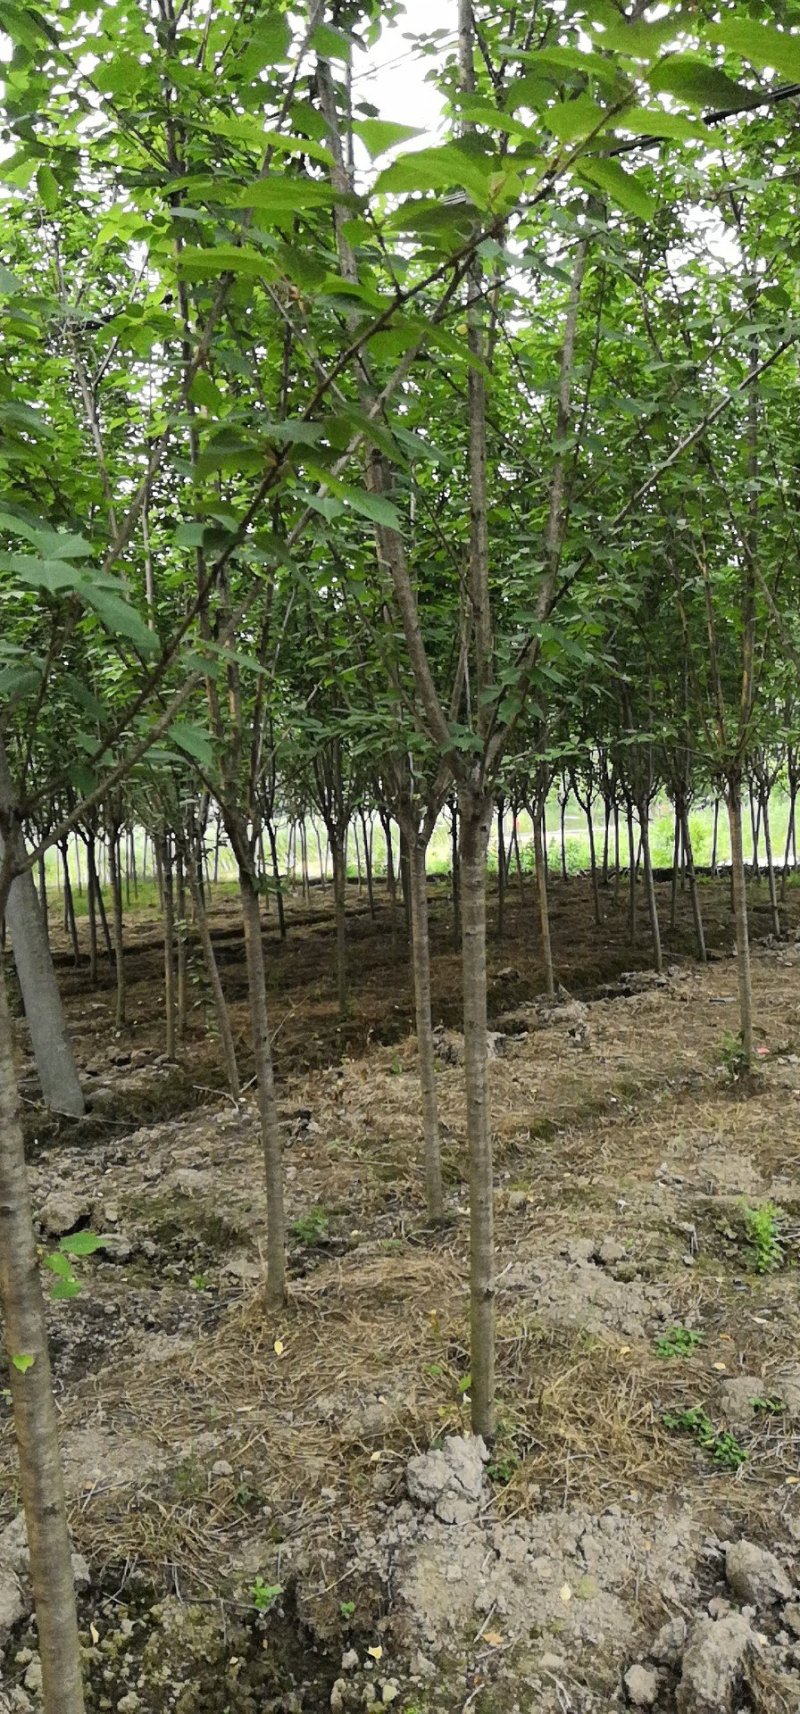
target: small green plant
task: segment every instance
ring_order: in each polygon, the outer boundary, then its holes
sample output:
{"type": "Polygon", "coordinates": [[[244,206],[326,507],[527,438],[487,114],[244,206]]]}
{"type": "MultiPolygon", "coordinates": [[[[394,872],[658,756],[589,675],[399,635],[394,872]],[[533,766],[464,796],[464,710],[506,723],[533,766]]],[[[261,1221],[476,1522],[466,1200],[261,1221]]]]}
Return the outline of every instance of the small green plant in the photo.
{"type": "Polygon", "coordinates": [[[745,1050],[741,1035],[737,1033],[726,1031],[723,1036],[720,1052],[720,1060],[732,1082],[742,1081],[750,1075],[752,1068],[750,1060],[745,1050]]]}
{"type": "Polygon", "coordinates": [[[752,1408],[757,1412],[768,1415],[780,1415],[785,1407],[781,1398],[770,1395],[766,1396],[756,1396],[751,1400],[752,1408]]]}
{"type": "Polygon", "coordinates": [[[209,1281],[206,1275],[199,1273],[191,1276],[189,1284],[192,1288],[198,1291],[204,1291],[208,1289],[209,1281]]]}
{"type": "Polygon", "coordinates": [[[106,1246],[108,1239],[85,1230],[62,1237],[59,1241],[57,1249],[46,1256],[46,1266],[58,1276],[51,1290],[52,1299],[68,1299],[77,1296],[81,1289],[81,1279],[74,1273],[71,1258],[75,1256],[87,1256],[106,1246]]]}
{"type": "Polygon", "coordinates": [[[660,1338],[656,1342],[656,1354],[662,1358],[677,1358],[690,1356],[702,1341],[703,1337],[702,1332],[692,1330],[680,1325],[671,1328],[660,1338]]]}
{"type": "Polygon", "coordinates": [[[662,1419],[663,1425],[670,1430],[689,1433],[695,1436],[700,1446],[711,1455],[715,1462],[730,1470],[738,1470],[747,1460],[748,1454],[735,1437],[727,1431],[715,1429],[704,1409],[700,1407],[691,1407],[676,1413],[665,1413],[662,1419]]]}
{"type": "Polygon", "coordinates": [[[511,1480],[520,1464],[520,1459],[515,1451],[510,1450],[503,1455],[492,1459],[487,1466],[487,1472],[490,1478],[499,1485],[506,1486],[511,1480]]]}
{"type": "Polygon", "coordinates": [[[266,1584],[260,1575],[257,1575],[251,1587],[251,1597],[253,1605],[260,1611],[269,1611],[283,1592],[283,1586],[279,1584],[266,1584]]]}
{"type": "Polygon", "coordinates": [[[293,1236],[300,1242],[307,1245],[314,1245],[326,1237],[329,1227],[328,1215],[324,1207],[319,1206],[312,1209],[305,1215],[299,1217],[292,1223],[291,1230],[293,1236]]]}
{"type": "Polygon", "coordinates": [[[770,1202],[754,1206],[744,1202],[742,1209],[746,1234],[754,1255],[753,1269],[758,1275],[775,1271],[782,1266],[784,1259],[783,1246],[780,1237],[780,1223],[784,1216],[783,1211],[776,1205],[770,1202]]]}
{"type": "Polygon", "coordinates": [[[348,1620],[352,1618],[356,1609],[356,1604],[352,1601],[342,1601],[340,1604],[340,1613],[343,1619],[348,1620]]]}

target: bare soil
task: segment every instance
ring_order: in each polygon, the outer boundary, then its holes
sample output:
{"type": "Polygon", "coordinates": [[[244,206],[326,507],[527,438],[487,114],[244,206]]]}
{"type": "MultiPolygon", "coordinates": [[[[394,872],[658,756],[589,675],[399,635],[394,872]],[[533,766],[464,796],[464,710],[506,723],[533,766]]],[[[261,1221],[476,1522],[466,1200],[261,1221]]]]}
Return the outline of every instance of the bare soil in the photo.
{"type": "MultiPolygon", "coordinates": [[[[403,1714],[607,1711],[649,1688],[662,1714],[689,1706],[680,1687],[689,1652],[657,1659],[664,1622],[745,1613],[753,1633],[718,1707],[774,1714],[800,1703],[800,1649],[787,1595],[744,1600],[725,1578],[725,1545],[743,1538],[771,1549],[792,1579],[800,1528],[800,1322],[795,1278],[800,1234],[800,949],[793,939],[799,899],[790,886],[785,943],[757,944],[764,900],[753,886],[754,985],[761,1071],[745,1092],[726,1070],[724,1038],[737,1024],[726,883],[702,888],[713,963],[695,964],[684,899],[663,982],[648,978],[646,938],[635,954],[626,943],[624,886],[596,928],[588,888],[580,881],[553,885],[554,944],[565,1000],[543,1007],[533,897],[508,900],[504,941],[491,945],[492,1093],[496,1172],[500,1423],[476,1497],[427,1506],[408,1497],[408,1460],[468,1431],[467,1213],[458,975],[446,882],[432,886],[435,1011],[441,1020],[439,1092],[452,1220],[443,1231],[426,1227],[408,957],[382,897],[376,922],[351,890],[352,1016],[336,1019],[329,898],[292,902],[287,942],[266,925],[290,1223],[290,1303],[278,1317],[264,1312],[260,1295],[264,1209],[256,1116],[248,1095],[238,1110],[222,1093],[207,998],[198,972],[188,1038],[174,1066],[161,1057],[161,958],[155,915],[132,917],[127,957],[131,1026],[115,1033],[111,970],[94,992],[57,939],[59,968],[80,1062],[96,1105],[79,1126],[43,1114],[19,1030],[32,1189],[46,1252],[61,1218],[110,1236],[108,1249],[79,1264],[81,1295],[48,1307],[73,1537],[92,1578],[81,1597],[91,1708],[130,1714],[308,1714],[394,1704],[403,1714]],[[781,1265],[759,1273],[744,1209],[777,1204],[781,1265]],[[705,1412],[707,1432],[673,1423],[686,1411],[705,1412]]],[[[0,1710],[37,1707],[35,1631],[26,1615],[3,1637],[0,1599],[0,1710]]],[[[244,964],[234,901],[218,897],[213,926],[247,1076],[244,964]]],[[[23,1579],[12,1434],[0,1426],[0,1569],[23,1579]]]]}

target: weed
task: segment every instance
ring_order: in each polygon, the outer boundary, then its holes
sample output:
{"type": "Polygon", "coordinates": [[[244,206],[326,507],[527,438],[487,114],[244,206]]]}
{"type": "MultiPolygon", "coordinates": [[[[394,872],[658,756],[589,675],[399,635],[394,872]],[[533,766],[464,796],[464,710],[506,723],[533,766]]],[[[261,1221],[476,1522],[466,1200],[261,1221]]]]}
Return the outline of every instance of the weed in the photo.
{"type": "Polygon", "coordinates": [[[780,1415],[785,1407],[781,1398],[770,1395],[767,1396],[756,1396],[751,1400],[752,1408],[757,1412],[769,1415],[780,1415]]]}
{"type": "Polygon", "coordinates": [[[745,1230],[754,1255],[753,1269],[758,1275],[778,1270],[784,1262],[784,1252],[779,1233],[779,1222],[785,1217],[783,1211],[776,1205],[770,1202],[754,1206],[745,1202],[742,1206],[745,1230]]]}
{"type": "Polygon", "coordinates": [[[283,1586],[279,1584],[267,1585],[259,1574],[251,1586],[251,1597],[253,1605],[260,1611],[269,1611],[283,1591],[283,1586]]]}
{"type": "Polygon", "coordinates": [[[327,1236],[329,1225],[328,1215],[324,1207],[319,1206],[312,1209],[305,1215],[299,1217],[292,1223],[291,1233],[298,1241],[307,1245],[313,1245],[318,1243],[327,1236]]]}
{"type": "Polygon", "coordinates": [[[683,1326],[676,1326],[668,1330],[666,1334],[656,1341],[656,1354],[662,1358],[689,1357],[704,1338],[702,1332],[691,1330],[683,1326]]]}
{"type": "Polygon", "coordinates": [[[720,1052],[720,1061],[733,1083],[746,1080],[750,1076],[752,1069],[750,1059],[744,1047],[741,1034],[726,1031],[723,1036],[720,1052]]]}
{"type": "Polygon", "coordinates": [[[487,1472],[490,1478],[501,1486],[508,1485],[519,1466],[520,1462],[519,1456],[514,1451],[510,1451],[505,1454],[492,1460],[487,1467],[487,1472]]]}
{"type": "Polygon", "coordinates": [[[730,1470],[738,1470],[747,1460],[748,1454],[735,1437],[727,1431],[715,1429],[706,1412],[700,1407],[692,1407],[676,1413],[665,1413],[661,1420],[667,1429],[694,1434],[701,1448],[710,1453],[715,1462],[730,1470]]]}
{"type": "Polygon", "coordinates": [[[345,1620],[349,1620],[354,1615],[356,1608],[355,1602],[351,1601],[342,1601],[340,1604],[340,1614],[345,1620]]]}
{"type": "Polygon", "coordinates": [[[201,1273],[193,1275],[190,1279],[190,1286],[197,1291],[204,1291],[208,1289],[209,1283],[207,1276],[201,1273]]]}

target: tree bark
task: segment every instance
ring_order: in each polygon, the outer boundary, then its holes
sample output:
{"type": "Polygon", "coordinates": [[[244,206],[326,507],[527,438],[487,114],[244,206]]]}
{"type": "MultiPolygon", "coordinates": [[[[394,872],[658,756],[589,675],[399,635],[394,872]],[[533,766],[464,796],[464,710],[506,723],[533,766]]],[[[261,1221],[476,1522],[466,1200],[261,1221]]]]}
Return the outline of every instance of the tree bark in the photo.
{"type": "Polygon", "coordinates": [[[240,865],[239,882],[243,919],[250,1003],[251,1024],[267,1196],[267,1269],[266,1302],[269,1307],[279,1307],[285,1302],[285,1235],[280,1130],[274,1086],[274,1077],[268,1019],[265,972],[258,896],[253,875],[240,865]]]}
{"type": "Polygon", "coordinates": [[[781,939],[781,927],[776,885],[769,815],[768,793],[764,791],[761,807],[761,819],[763,828],[772,931],[776,939],[781,939]]]}
{"type": "Polygon", "coordinates": [[[362,809],[359,813],[362,830],[365,873],[370,916],[374,922],[376,914],[373,878],[372,847],[372,820],[368,824],[366,815],[362,809]]]}
{"type": "Polygon", "coordinates": [[[595,840],[592,814],[591,799],[586,809],[587,826],[590,854],[590,869],[593,905],[593,914],[595,925],[599,926],[601,921],[601,913],[599,893],[595,840]]]}
{"type": "Polygon", "coordinates": [[[194,853],[190,850],[187,857],[186,872],[193,904],[195,926],[199,936],[207,974],[212,994],[226,1076],[231,1095],[238,1102],[240,1095],[240,1082],[233,1035],[209,927],[200,881],[200,863],[194,853]]]}
{"type": "Polygon", "coordinates": [[[626,805],[626,815],[629,858],[629,938],[631,947],[635,949],[637,944],[636,855],[634,836],[633,809],[632,805],[629,801],[626,805]]]}
{"type": "Polygon", "coordinates": [[[176,839],[175,858],[176,909],[176,935],[177,973],[176,1008],[176,1022],[177,1040],[182,1047],[185,1043],[188,1025],[188,959],[186,893],[183,854],[180,842],[176,839]]]}
{"type": "Polygon", "coordinates": [[[543,809],[534,802],[530,811],[533,824],[536,880],[546,991],[549,998],[555,997],[555,982],[550,929],[547,873],[544,860],[543,809]]]}
{"type": "Polygon", "coordinates": [[[638,806],[640,819],[640,844],[643,867],[643,873],[653,949],[653,962],[656,972],[660,974],[663,968],[662,948],[649,839],[649,805],[644,802],[638,806]]]}
{"type": "Polygon", "coordinates": [[[718,871],[718,864],[717,860],[718,850],[719,799],[717,796],[714,801],[712,839],[711,856],[710,865],[712,877],[716,878],[718,871]]]}
{"type": "Polygon", "coordinates": [[[349,1009],[349,984],[347,958],[346,919],[346,861],[344,847],[338,836],[328,831],[332,855],[334,896],[337,999],[340,1019],[346,1019],[349,1009]]]}
{"type": "Polygon", "coordinates": [[[444,1211],[436,1085],[436,1077],[431,1007],[430,963],[426,859],[427,845],[420,837],[410,837],[409,842],[409,872],[411,901],[412,951],[417,1041],[425,1157],[426,1202],[429,1220],[437,1222],[442,1219],[444,1211]]]}
{"type": "Polygon", "coordinates": [[[176,1008],[174,938],[174,901],[171,854],[167,835],[162,833],[153,836],[153,848],[161,892],[164,921],[165,1023],[165,1051],[168,1059],[174,1060],[176,1048],[176,1008]]]}
{"type": "Polygon", "coordinates": [[[451,892],[453,919],[453,937],[456,948],[461,945],[462,935],[461,904],[461,877],[458,817],[459,809],[455,800],[450,804],[451,828],[451,892]]]}
{"type": "Polygon", "coordinates": [[[742,830],[741,783],[735,778],[728,781],[727,802],[730,832],[732,888],[740,1011],[740,1028],[743,1058],[748,1071],[752,1068],[753,1054],[752,991],[742,830]]]}
{"type": "Polygon", "coordinates": [[[686,805],[682,803],[681,808],[683,845],[697,947],[699,961],[705,963],[707,958],[698,885],[694,862],[693,851],[689,826],[689,819],[686,805]]]}
{"type": "Polygon", "coordinates": [[[796,802],[797,792],[794,786],[790,785],[789,809],[787,825],[787,832],[782,871],[780,895],[781,903],[785,902],[787,890],[789,868],[793,837],[795,830],[796,802]]]}
{"type": "MultiPolygon", "coordinates": [[[[271,817],[266,822],[271,858],[271,864],[274,881],[280,934],[281,939],[286,939],[287,932],[282,881],[279,862],[276,830],[271,817]]],[[[303,856],[304,894],[306,887],[305,857],[304,846],[304,826],[301,822],[303,856]]]]}
{"type": "Polygon", "coordinates": [[[12,1035],[4,977],[0,969],[0,1300],[3,1309],[4,1341],[9,1361],[9,1378],[35,1604],[45,1714],[85,1714],[74,1586],[43,1303],[26,1177],[24,1147],[16,1099],[12,1035]],[[32,1359],[22,1373],[13,1360],[22,1357],[32,1359]]]}
{"type": "Polygon", "coordinates": [[[74,900],[69,869],[68,840],[64,840],[59,848],[61,853],[64,882],[65,914],[67,927],[70,937],[73,953],[73,961],[76,968],[80,965],[80,951],[74,900]]]}
{"type": "Polygon", "coordinates": [[[504,829],[505,807],[505,801],[501,796],[497,803],[497,869],[498,881],[497,910],[497,940],[502,941],[504,934],[504,908],[506,884],[506,866],[504,829]]]}
{"type": "MultiPolygon", "coordinates": [[[[4,915],[11,937],[14,957],[35,1061],[46,1106],[73,1117],[82,1117],[85,1108],[73,1052],[69,1038],[49,947],[44,931],[32,873],[27,869],[10,883],[4,915]]],[[[13,788],[3,748],[0,743],[0,809],[8,819],[13,815],[13,788]]],[[[9,820],[10,857],[15,864],[23,862],[25,854],[21,831],[14,819],[9,820]]],[[[0,836],[0,861],[5,848],[0,836]]]]}
{"type": "Polygon", "coordinates": [[[470,1184],[471,1423],[473,1431],[491,1442],[495,1429],[494,1378],[495,1366],[493,1196],[493,1175],[488,1080],[486,974],[486,858],[491,825],[491,802],[463,787],[459,795],[462,944],[464,1011],[465,1073],[470,1184]]]}
{"type": "Polygon", "coordinates": [[[126,1018],[126,994],[124,956],[123,901],[120,862],[119,830],[112,830],[109,836],[109,856],[111,876],[116,984],[116,1008],[115,1019],[118,1029],[125,1025],[126,1018]]]}

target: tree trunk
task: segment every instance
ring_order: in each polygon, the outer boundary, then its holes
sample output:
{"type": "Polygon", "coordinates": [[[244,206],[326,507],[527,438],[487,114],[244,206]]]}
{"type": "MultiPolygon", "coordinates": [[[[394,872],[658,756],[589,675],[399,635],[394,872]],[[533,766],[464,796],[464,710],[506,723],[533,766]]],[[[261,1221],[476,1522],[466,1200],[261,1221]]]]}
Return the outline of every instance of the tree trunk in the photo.
{"type": "Polygon", "coordinates": [[[274,1079],[268,1019],[264,962],[258,895],[252,874],[240,865],[239,882],[243,918],[251,1019],[251,1024],[267,1195],[267,1271],[266,1302],[269,1307],[279,1307],[285,1302],[285,1222],[284,1217],[280,1130],[274,1087],[274,1079]]]}
{"type": "Polygon", "coordinates": [[[462,787],[459,803],[465,1074],[470,1186],[471,1423],[473,1431],[491,1442],[495,1426],[494,1373],[495,1369],[493,1195],[492,1141],[489,1109],[486,986],[486,858],[491,825],[491,802],[462,787]]]}
{"type": "Polygon", "coordinates": [[[368,822],[363,809],[359,813],[362,829],[364,862],[370,917],[374,922],[376,915],[373,879],[372,846],[372,821],[368,822]]]}
{"type": "MultiPolygon", "coordinates": [[[[283,891],[278,854],[276,829],[271,818],[266,823],[271,856],[271,864],[274,881],[280,934],[281,939],[286,939],[287,932],[283,891]]],[[[304,876],[305,874],[305,860],[304,862],[304,876]]]]}
{"type": "Polygon", "coordinates": [[[752,841],[752,878],[756,881],[760,880],[760,873],[758,852],[760,829],[760,802],[754,802],[752,790],[748,789],[748,795],[750,807],[750,814],[752,841]]]}
{"type": "MultiPolygon", "coordinates": [[[[11,882],[3,914],[12,940],[13,952],[35,1061],[46,1105],[56,1111],[75,1117],[82,1117],[85,1108],[72,1048],[67,1033],[61,1000],[48,943],[44,931],[32,873],[27,869],[11,882]]],[[[10,815],[13,809],[13,789],[3,749],[0,743],[0,808],[10,815]]],[[[15,863],[22,862],[25,852],[21,833],[16,823],[12,823],[10,837],[12,844],[11,855],[15,863]]],[[[0,860],[4,848],[0,837],[0,860]]]]}
{"type": "Polygon", "coordinates": [[[693,856],[688,813],[684,803],[681,807],[683,847],[697,947],[699,961],[705,963],[707,959],[698,885],[693,856]]]}
{"type": "Polygon", "coordinates": [[[386,812],[379,809],[379,816],[384,836],[386,851],[386,875],[390,909],[390,921],[392,952],[396,951],[397,892],[393,850],[391,816],[386,812]]]}
{"type": "Polygon", "coordinates": [[[165,1019],[165,1051],[168,1059],[174,1060],[176,1048],[175,1010],[176,1006],[174,947],[174,902],[171,853],[167,834],[160,834],[153,837],[154,856],[162,895],[164,922],[165,1019]]]}
{"type": "Polygon", "coordinates": [[[308,905],[310,901],[310,888],[308,858],[307,831],[305,819],[301,818],[299,826],[300,836],[302,896],[304,904],[308,905]]]}
{"type": "Polygon", "coordinates": [[[431,1011],[430,964],[426,860],[426,845],[420,837],[410,836],[409,841],[409,872],[411,901],[412,951],[418,1055],[424,1141],[427,1214],[431,1221],[441,1221],[444,1211],[437,1104],[434,1046],[431,1011]]]}
{"type": "Polygon", "coordinates": [[[498,885],[497,908],[497,940],[502,941],[504,933],[504,909],[506,882],[505,838],[504,831],[505,802],[501,796],[497,804],[497,863],[498,885]]]}
{"type": "Polygon", "coordinates": [[[789,809],[787,827],[787,832],[783,863],[780,894],[781,903],[785,902],[787,891],[788,877],[793,837],[795,830],[796,802],[796,788],[790,784],[789,809]]]}
{"type": "Polygon", "coordinates": [[[73,959],[76,969],[80,963],[80,951],[73,893],[69,868],[68,845],[68,840],[64,840],[59,848],[61,853],[64,882],[64,891],[66,924],[70,937],[73,953],[73,959]]]}
{"type": "Polygon", "coordinates": [[[323,853],[319,830],[315,822],[312,821],[316,840],[318,855],[318,863],[320,882],[320,890],[324,891],[326,884],[325,864],[323,858],[323,853]]]}
{"type": "Polygon", "coordinates": [[[193,904],[194,921],[199,936],[214,1006],[226,1076],[231,1095],[238,1102],[240,1095],[240,1082],[234,1041],[209,927],[200,881],[201,867],[200,853],[188,850],[186,872],[193,904]]]}
{"type": "Polygon", "coordinates": [[[408,843],[401,824],[400,833],[399,867],[402,897],[406,929],[406,938],[410,941],[411,925],[411,916],[408,843]]]}
{"type": "Polygon", "coordinates": [[[553,964],[549,916],[548,881],[543,852],[543,817],[541,807],[534,803],[529,810],[533,827],[535,882],[536,887],[545,980],[545,990],[549,998],[555,997],[555,978],[553,964]]]}
{"type": "MultiPolygon", "coordinates": [[[[96,859],[96,837],[91,833],[87,845],[88,885],[90,896],[94,895],[100,925],[102,930],[109,962],[114,965],[114,952],[96,859]]],[[[97,934],[95,928],[95,959],[97,955],[97,934]]]]}
{"type": "Polygon", "coordinates": [[[39,901],[44,933],[49,945],[49,914],[48,903],[45,854],[43,852],[38,859],[39,893],[39,901]]]}
{"type": "Polygon", "coordinates": [[[337,994],[339,1017],[343,1020],[347,1017],[349,1009],[349,990],[346,935],[346,859],[344,846],[338,834],[328,829],[332,857],[334,896],[337,994]]]}
{"type": "Polygon", "coordinates": [[[711,856],[710,866],[712,877],[716,878],[718,871],[718,862],[717,862],[718,850],[719,798],[717,796],[714,801],[711,856]]]}
{"type": "Polygon", "coordinates": [[[590,801],[586,811],[590,856],[590,869],[593,905],[593,913],[595,925],[599,926],[601,922],[601,914],[598,883],[596,852],[591,803],[590,801]]]}
{"type": "Polygon", "coordinates": [[[637,944],[636,856],[634,836],[633,808],[631,803],[626,803],[626,815],[629,858],[629,939],[631,947],[635,949],[637,944]]]}
{"type": "Polygon", "coordinates": [[[4,1340],[9,1361],[8,1384],[11,1395],[34,1595],[45,1714],[84,1714],[80,1651],[71,1560],[44,1310],[26,1177],[24,1147],[16,1099],[12,1033],[4,976],[0,969],[0,1301],[3,1310],[4,1340]],[[14,1359],[28,1359],[23,1371],[14,1359]]]}
{"type": "MultiPolygon", "coordinates": [[[[89,980],[92,987],[97,986],[98,976],[98,947],[96,897],[90,874],[88,874],[86,894],[89,929],[89,980]]],[[[88,847],[87,849],[87,869],[88,867],[88,847]]]]}
{"type": "Polygon", "coordinates": [[[111,876],[116,982],[116,1009],[115,1020],[118,1028],[124,1027],[126,1019],[126,999],[123,928],[123,904],[120,859],[119,830],[109,833],[109,856],[111,876]]]}
{"type": "Polygon", "coordinates": [[[602,867],[602,885],[607,888],[609,878],[609,849],[610,837],[611,805],[609,799],[604,799],[604,825],[602,867]]]}
{"type": "Polygon", "coordinates": [[[620,876],[620,825],[619,804],[615,801],[613,807],[614,833],[614,895],[615,901],[618,893],[620,876]]]}
{"type": "Polygon", "coordinates": [[[763,828],[772,931],[776,939],[781,939],[781,927],[776,885],[769,815],[768,793],[764,791],[761,807],[761,822],[763,828]]]}
{"type": "Polygon", "coordinates": [[[650,848],[649,831],[649,805],[645,802],[638,806],[640,819],[640,845],[643,867],[643,873],[653,949],[653,962],[656,972],[660,974],[663,968],[662,948],[650,848]]]}
{"type": "Polygon", "coordinates": [[[451,825],[451,891],[453,922],[453,937],[456,948],[461,945],[462,935],[461,904],[461,868],[458,819],[459,811],[455,801],[450,805],[451,825]]]}
{"type": "Polygon", "coordinates": [[[185,1043],[188,1024],[188,957],[186,895],[183,853],[180,842],[176,840],[175,861],[176,903],[177,999],[177,1039],[182,1047],[185,1043]]]}
{"type": "Polygon", "coordinates": [[[681,822],[678,810],[676,805],[675,814],[670,904],[670,930],[674,933],[676,928],[677,920],[677,898],[681,845],[681,822]]]}
{"type": "Polygon", "coordinates": [[[728,782],[727,802],[730,833],[733,906],[736,941],[737,971],[739,993],[742,1052],[748,1071],[752,1069],[753,1051],[752,995],[746,889],[743,849],[741,787],[740,782],[735,779],[728,782]]]}

